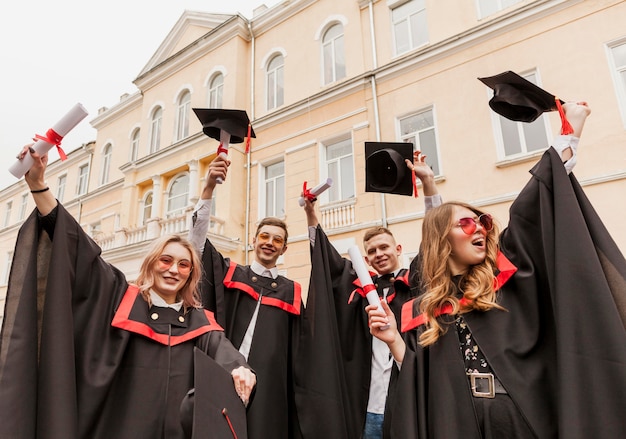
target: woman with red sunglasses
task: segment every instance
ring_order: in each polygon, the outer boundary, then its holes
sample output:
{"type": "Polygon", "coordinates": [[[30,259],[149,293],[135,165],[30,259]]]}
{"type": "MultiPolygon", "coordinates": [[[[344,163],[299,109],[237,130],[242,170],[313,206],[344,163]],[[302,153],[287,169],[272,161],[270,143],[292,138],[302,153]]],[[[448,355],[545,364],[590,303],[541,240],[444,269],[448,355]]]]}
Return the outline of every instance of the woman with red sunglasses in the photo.
{"type": "Polygon", "coordinates": [[[403,306],[400,329],[386,303],[382,312],[368,305],[371,333],[387,343],[401,370],[386,410],[387,431],[390,438],[601,438],[626,437],[626,330],[626,313],[616,304],[626,299],[626,262],[573,176],[568,171],[589,109],[585,103],[568,103],[562,106],[574,131],[573,136],[560,136],[531,171],[533,176],[511,206],[508,227],[500,234],[490,215],[467,203],[446,203],[429,211],[423,220],[419,275],[422,294],[403,306]]]}
{"type": "MultiPolygon", "coordinates": [[[[163,237],[155,242],[144,259],[135,282],[129,285],[121,271],[104,261],[99,247],[55,198],[44,182],[48,156],[42,156],[26,146],[19,157],[29,153],[35,162],[25,177],[37,208],[21,228],[15,251],[7,295],[7,305],[0,345],[0,384],[3,394],[0,403],[0,438],[144,438],[181,439],[190,437],[195,426],[202,427],[192,437],[226,437],[197,434],[207,426],[194,423],[216,418],[220,421],[209,426],[210,432],[233,430],[232,422],[220,411],[213,415],[204,412],[193,419],[193,404],[204,404],[207,400],[195,393],[191,399],[196,364],[206,365],[208,356],[226,371],[212,381],[216,386],[235,389],[231,396],[243,413],[257,379],[241,354],[232,345],[210,312],[202,309],[198,294],[198,284],[202,275],[201,263],[191,242],[176,235],[163,237]]],[[[245,429],[245,414],[241,420],[245,429]]]]}

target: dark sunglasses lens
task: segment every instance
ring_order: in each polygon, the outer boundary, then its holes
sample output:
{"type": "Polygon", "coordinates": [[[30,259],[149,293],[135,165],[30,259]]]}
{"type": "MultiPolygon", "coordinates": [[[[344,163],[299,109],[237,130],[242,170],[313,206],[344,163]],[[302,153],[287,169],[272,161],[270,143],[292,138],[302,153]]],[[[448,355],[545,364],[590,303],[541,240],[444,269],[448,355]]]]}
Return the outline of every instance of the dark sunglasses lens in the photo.
{"type": "Polygon", "coordinates": [[[472,218],[462,218],[459,220],[459,224],[464,233],[469,235],[473,234],[476,230],[476,224],[472,218]]]}
{"type": "Polygon", "coordinates": [[[493,220],[491,216],[492,215],[484,214],[479,217],[479,220],[481,224],[486,231],[491,231],[493,227],[493,220]]]}

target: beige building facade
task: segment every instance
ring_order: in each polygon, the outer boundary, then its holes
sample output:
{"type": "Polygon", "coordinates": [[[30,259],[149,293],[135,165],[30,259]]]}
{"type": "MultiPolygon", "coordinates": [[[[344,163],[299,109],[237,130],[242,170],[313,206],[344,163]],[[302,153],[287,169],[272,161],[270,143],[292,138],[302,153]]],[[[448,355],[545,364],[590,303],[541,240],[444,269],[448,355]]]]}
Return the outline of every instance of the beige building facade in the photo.
{"type": "MultiPolygon", "coordinates": [[[[217,190],[209,238],[225,256],[246,264],[254,257],[249,248],[259,220],[268,215],[285,219],[289,226],[289,250],[278,262],[282,273],[307,287],[310,274],[307,221],[298,201],[305,180],[310,188],[330,177],[334,186],[318,198],[318,215],[327,234],[342,254],[353,244],[360,244],[365,229],[381,224],[390,228],[403,248],[405,266],[418,251],[424,207],[423,198],[365,193],[365,141],[411,142],[425,153],[436,174],[438,189],[445,200],[465,200],[493,213],[503,227],[507,223],[507,209],[530,176],[528,172],[561,128],[557,113],[548,113],[531,124],[514,123],[496,116],[487,105],[492,92],[476,78],[513,70],[565,100],[587,100],[592,109],[578,154],[578,164],[574,172],[623,253],[626,249],[626,202],[626,6],[624,1],[524,0],[359,0],[290,0],[268,9],[261,5],[250,20],[241,16],[185,11],[134,82],[139,91],[102,110],[90,121],[98,136],[67,155],[69,160],[50,163],[47,181],[57,197],[102,247],[104,259],[121,268],[131,281],[151,240],[165,233],[187,234],[190,216],[211,160],[215,157],[218,142],[205,136],[191,108],[245,108],[257,134],[247,155],[242,144],[231,145],[229,177],[217,190]]],[[[17,231],[34,206],[23,180],[3,190],[0,200],[0,297],[4,297],[17,231]]]]}

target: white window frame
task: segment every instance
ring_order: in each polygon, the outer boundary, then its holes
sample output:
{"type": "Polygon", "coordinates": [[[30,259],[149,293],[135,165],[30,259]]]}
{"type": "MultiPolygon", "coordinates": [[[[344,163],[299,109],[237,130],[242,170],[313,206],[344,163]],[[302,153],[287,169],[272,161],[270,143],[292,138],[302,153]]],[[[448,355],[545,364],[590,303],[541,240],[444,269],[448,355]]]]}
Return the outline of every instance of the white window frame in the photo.
{"type": "Polygon", "coordinates": [[[131,132],[130,141],[130,145],[129,158],[130,162],[134,162],[138,159],[139,147],[141,131],[139,127],[135,127],[131,132]]]}
{"type": "Polygon", "coordinates": [[[208,108],[223,108],[224,79],[224,74],[221,72],[216,72],[209,81],[208,100],[208,108]]]}
{"type": "Polygon", "coordinates": [[[419,150],[426,156],[426,160],[433,168],[436,177],[444,175],[443,174],[441,159],[441,148],[438,136],[436,113],[434,106],[429,106],[403,115],[397,118],[397,125],[400,141],[413,143],[413,151],[419,150]],[[427,128],[421,129],[407,133],[402,133],[402,122],[406,119],[413,117],[422,115],[430,111],[432,119],[432,126],[427,128]],[[420,135],[431,130],[434,138],[436,151],[434,153],[423,147],[420,143],[420,135]]]}
{"type": "Polygon", "coordinates": [[[106,143],[102,150],[102,163],[100,173],[100,178],[99,185],[101,186],[107,184],[109,181],[110,170],[111,166],[113,145],[110,143],[106,143]]]}
{"type": "Polygon", "coordinates": [[[351,136],[347,135],[325,140],[322,144],[320,156],[322,161],[322,168],[328,178],[333,178],[333,185],[326,191],[322,194],[324,203],[341,203],[356,199],[357,194],[356,181],[355,151],[354,142],[351,136]],[[351,168],[352,177],[351,181],[353,196],[351,197],[343,198],[342,194],[343,190],[343,175],[345,172],[341,165],[342,159],[350,157],[351,168]],[[328,148],[343,142],[348,142],[351,147],[351,153],[348,155],[345,154],[340,157],[336,157],[331,160],[328,159],[328,148]],[[331,163],[338,163],[337,167],[339,179],[330,172],[329,167],[331,163]],[[337,199],[332,199],[332,194],[337,194],[337,199]]]}
{"type": "Polygon", "coordinates": [[[269,111],[281,106],[284,104],[284,71],[285,59],[282,53],[274,53],[267,62],[265,79],[266,89],[266,109],[269,111]],[[281,63],[273,66],[271,65],[280,59],[281,63]]]}
{"type": "Polygon", "coordinates": [[[404,54],[427,44],[429,40],[428,27],[428,20],[426,4],[426,0],[397,0],[388,2],[388,7],[391,9],[390,14],[391,25],[393,40],[393,49],[396,56],[404,54]],[[394,11],[412,2],[422,2],[421,8],[418,7],[418,11],[408,15],[404,15],[401,19],[394,19],[394,11]],[[397,39],[397,29],[402,23],[406,23],[408,35],[408,47],[405,51],[398,47],[399,43],[397,39]],[[426,36],[424,40],[413,43],[413,36],[416,32],[419,33],[419,27],[414,28],[411,24],[414,19],[418,19],[417,27],[421,21],[425,30],[426,36]]]}
{"type": "Polygon", "coordinates": [[[8,227],[10,225],[12,213],[13,201],[8,201],[5,206],[4,226],[4,227],[8,227]]]}
{"type": "Polygon", "coordinates": [[[321,40],[322,79],[324,85],[331,84],[346,77],[346,67],[345,32],[343,23],[339,22],[333,22],[327,26],[323,33],[321,40]],[[339,72],[338,58],[342,57],[344,61],[343,72],[339,72]],[[330,31],[339,28],[339,34],[333,37],[327,37],[330,31]],[[327,47],[330,55],[330,65],[327,65],[326,55],[327,47]],[[327,78],[327,70],[331,76],[327,78]]]}
{"type": "Polygon", "coordinates": [[[23,194],[21,199],[21,203],[19,215],[19,221],[24,220],[27,210],[29,195],[30,194],[23,194]]]}
{"type": "Polygon", "coordinates": [[[174,176],[170,181],[168,185],[167,191],[166,208],[166,217],[169,218],[177,216],[182,214],[189,205],[189,192],[190,176],[188,172],[183,172],[174,176]],[[171,192],[176,182],[183,177],[187,177],[187,183],[186,192],[183,194],[176,195],[176,198],[180,197],[184,195],[185,199],[185,202],[183,206],[175,209],[170,209],[170,203],[173,198],[171,192]]]}
{"type": "Polygon", "coordinates": [[[149,219],[154,216],[153,207],[154,209],[154,191],[149,189],[144,195],[141,201],[141,223],[145,225],[149,219]],[[147,203],[148,197],[152,197],[152,200],[150,204],[147,203]],[[146,215],[146,211],[149,206],[150,210],[150,215],[146,215]]]}
{"type": "Polygon", "coordinates": [[[6,252],[7,256],[5,267],[3,279],[3,284],[6,285],[8,284],[11,269],[12,261],[14,255],[14,251],[8,251],[7,254],[6,252]]]}
{"type": "Polygon", "coordinates": [[[174,142],[186,139],[189,135],[189,119],[191,108],[191,94],[190,90],[186,89],[181,92],[177,101],[177,113],[175,135],[174,142]]]}
{"type": "Polygon", "coordinates": [[[56,195],[57,199],[61,202],[63,202],[67,180],[67,174],[62,174],[64,175],[60,175],[57,179],[57,190],[56,195]]]}
{"type": "Polygon", "coordinates": [[[151,154],[156,153],[160,149],[161,139],[161,135],[163,116],[163,106],[157,106],[151,111],[150,122],[150,146],[149,150],[151,154]]]}
{"type": "Polygon", "coordinates": [[[79,196],[86,194],[88,189],[89,169],[89,164],[87,163],[78,167],[78,174],[76,190],[76,195],[79,196]]]}
{"type": "Polygon", "coordinates": [[[611,75],[614,85],[619,108],[624,128],[626,128],[626,79],[621,78],[621,75],[626,75],[626,64],[622,65],[617,65],[614,55],[614,48],[622,46],[626,46],[626,37],[624,37],[608,43],[607,42],[606,47],[607,58],[609,63],[611,75]]]}
{"type": "Polygon", "coordinates": [[[278,158],[261,164],[259,176],[260,180],[259,185],[260,213],[260,217],[270,217],[284,218],[286,214],[286,162],[283,157],[278,158]],[[272,208],[274,212],[269,212],[267,207],[268,199],[268,192],[266,188],[269,182],[273,182],[274,186],[273,196],[274,202],[272,208]],[[283,174],[269,178],[267,176],[267,172],[269,167],[280,164],[281,162],[283,166],[283,174]],[[278,186],[277,181],[279,181],[282,180],[281,190],[282,190],[283,205],[282,207],[283,213],[281,216],[277,209],[278,203],[277,190],[278,186]]]}
{"type": "Polygon", "coordinates": [[[483,19],[490,16],[500,12],[501,11],[522,2],[522,0],[476,0],[476,7],[477,15],[479,19],[483,19]],[[486,1],[491,2],[490,9],[487,11],[483,12],[484,8],[483,7],[486,1]]]}

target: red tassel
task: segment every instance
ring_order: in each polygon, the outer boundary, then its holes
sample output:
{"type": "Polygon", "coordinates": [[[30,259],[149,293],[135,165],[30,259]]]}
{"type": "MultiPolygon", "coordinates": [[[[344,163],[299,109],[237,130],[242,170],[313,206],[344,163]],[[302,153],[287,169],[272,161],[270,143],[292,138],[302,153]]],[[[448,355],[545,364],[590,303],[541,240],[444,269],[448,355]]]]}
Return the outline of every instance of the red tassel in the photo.
{"type": "Polygon", "coordinates": [[[562,135],[566,135],[573,134],[574,131],[573,128],[567,119],[560,100],[558,97],[555,97],[556,104],[559,115],[561,119],[561,130],[560,134],[562,135]]]}
{"type": "Polygon", "coordinates": [[[248,127],[246,141],[245,149],[245,153],[248,154],[250,152],[251,134],[251,125],[249,122],[248,127]]]}
{"type": "Polygon", "coordinates": [[[416,199],[419,195],[418,194],[418,190],[416,176],[413,170],[411,170],[412,178],[413,190],[413,194],[416,199]]]}
{"type": "Polygon", "coordinates": [[[222,408],[222,413],[226,420],[230,429],[234,439],[237,439],[237,435],[232,424],[226,408],[222,408]]]}

